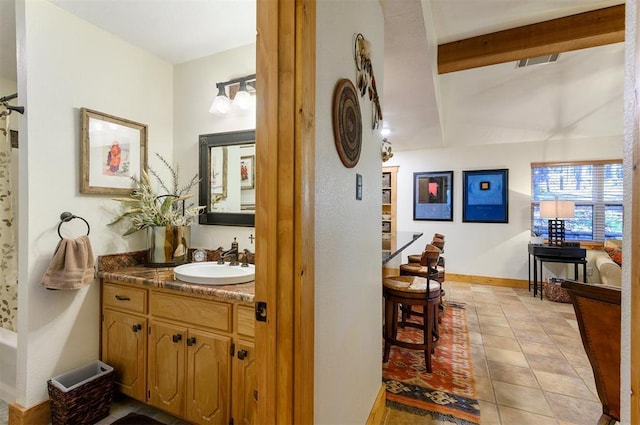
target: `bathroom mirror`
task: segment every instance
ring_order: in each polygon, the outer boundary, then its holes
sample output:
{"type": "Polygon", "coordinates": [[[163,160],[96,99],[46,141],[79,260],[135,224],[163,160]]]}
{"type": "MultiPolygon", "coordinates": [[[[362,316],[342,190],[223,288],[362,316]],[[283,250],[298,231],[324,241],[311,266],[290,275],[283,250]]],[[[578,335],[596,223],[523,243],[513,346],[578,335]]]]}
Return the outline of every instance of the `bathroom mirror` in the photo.
{"type": "Polygon", "coordinates": [[[200,189],[200,205],[205,205],[206,209],[200,217],[200,224],[242,226],[251,227],[255,226],[255,130],[199,135],[200,189]]]}

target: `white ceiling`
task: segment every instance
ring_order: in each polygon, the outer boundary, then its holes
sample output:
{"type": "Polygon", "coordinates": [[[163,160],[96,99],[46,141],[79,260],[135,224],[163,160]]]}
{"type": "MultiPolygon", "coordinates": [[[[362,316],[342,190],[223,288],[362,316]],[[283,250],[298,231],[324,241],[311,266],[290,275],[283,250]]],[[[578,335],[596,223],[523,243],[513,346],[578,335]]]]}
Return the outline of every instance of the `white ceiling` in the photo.
{"type": "MultiPolygon", "coordinates": [[[[554,64],[517,69],[514,62],[440,75],[435,72],[435,57],[437,44],[619,4],[623,0],[380,0],[385,16],[385,60],[373,59],[373,67],[384,67],[384,89],[382,103],[385,124],[392,132],[389,138],[395,151],[429,147],[546,141],[565,139],[622,136],[624,48],[622,43],[562,54],[554,64]]],[[[255,41],[255,0],[49,0],[57,5],[172,63],[181,63],[255,41]]],[[[0,76],[15,79],[15,31],[12,0],[0,0],[0,76]]]]}

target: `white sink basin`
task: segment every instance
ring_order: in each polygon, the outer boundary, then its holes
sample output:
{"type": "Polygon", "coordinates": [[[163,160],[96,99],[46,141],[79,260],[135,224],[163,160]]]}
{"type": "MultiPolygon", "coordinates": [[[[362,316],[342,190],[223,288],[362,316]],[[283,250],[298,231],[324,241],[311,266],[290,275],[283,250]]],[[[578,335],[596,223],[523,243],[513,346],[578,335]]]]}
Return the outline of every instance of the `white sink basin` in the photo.
{"type": "Polygon", "coordinates": [[[174,272],[176,279],[186,282],[191,283],[207,285],[226,285],[244,283],[250,282],[255,280],[255,266],[250,263],[248,267],[234,266],[230,266],[229,263],[219,264],[216,262],[197,262],[178,266],[174,268],[174,272]]]}

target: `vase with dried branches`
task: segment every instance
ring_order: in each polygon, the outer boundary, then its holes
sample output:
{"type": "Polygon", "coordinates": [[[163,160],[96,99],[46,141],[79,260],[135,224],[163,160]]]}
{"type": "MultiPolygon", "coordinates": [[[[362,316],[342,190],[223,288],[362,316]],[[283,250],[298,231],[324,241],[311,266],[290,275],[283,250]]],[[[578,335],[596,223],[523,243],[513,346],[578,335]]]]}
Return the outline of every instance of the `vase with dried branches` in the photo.
{"type": "Polygon", "coordinates": [[[193,205],[187,206],[185,202],[193,196],[192,192],[199,182],[197,174],[183,187],[179,187],[179,167],[172,167],[161,154],[155,153],[171,174],[171,186],[166,185],[158,173],[147,165],[146,170],[142,170],[140,178],[133,176],[133,193],[128,197],[113,199],[121,203],[121,211],[109,225],[113,225],[122,221],[128,222],[129,226],[122,236],[127,236],[144,229],[147,233],[148,264],[159,266],[169,266],[183,263],[188,261],[188,250],[190,239],[190,226],[198,215],[204,210],[204,206],[193,205]],[[160,194],[155,190],[150,176],[154,176],[164,193],[160,194]]]}

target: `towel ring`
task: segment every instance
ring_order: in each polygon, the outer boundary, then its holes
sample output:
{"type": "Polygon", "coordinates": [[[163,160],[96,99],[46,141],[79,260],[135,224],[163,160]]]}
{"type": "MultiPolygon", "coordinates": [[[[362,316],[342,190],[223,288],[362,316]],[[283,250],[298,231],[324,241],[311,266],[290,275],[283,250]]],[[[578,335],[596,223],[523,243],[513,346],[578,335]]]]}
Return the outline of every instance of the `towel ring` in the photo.
{"type": "Polygon", "coordinates": [[[69,212],[63,212],[60,216],[61,221],[58,226],[57,231],[60,238],[60,239],[64,239],[63,238],[60,231],[62,224],[70,221],[75,218],[82,219],[80,220],[84,221],[87,226],[87,233],[86,235],[88,236],[90,232],[90,226],[89,224],[83,217],[77,216],[69,212]]]}

